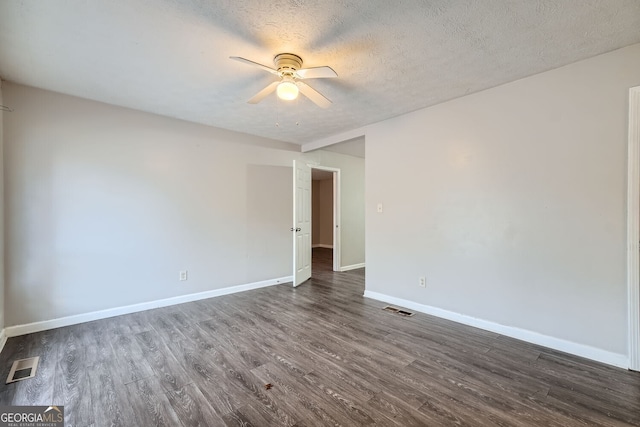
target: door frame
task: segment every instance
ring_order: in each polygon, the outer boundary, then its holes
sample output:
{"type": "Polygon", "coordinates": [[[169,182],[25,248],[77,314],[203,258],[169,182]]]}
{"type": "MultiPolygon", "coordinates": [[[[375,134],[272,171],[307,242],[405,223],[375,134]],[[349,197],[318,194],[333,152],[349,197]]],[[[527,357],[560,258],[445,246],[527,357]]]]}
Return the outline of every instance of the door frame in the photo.
{"type": "Polygon", "coordinates": [[[308,164],[311,169],[315,169],[332,172],[333,174],[333,271],[339,272],[341,267],[340,263],[341,255],[340,257],[341,251],[340,232],[341,228],[340,221],[341,217],[340,202],[340,173],[342,171],[338,168],[315,165],[316,164],[308,164]]]}
{"type": "Polygon", "coordinates": [[[627,208],[627,277],[628,299],[628,347],[629,369],[640,372],[640,86],[629,89],[629,112],[628,157],[627,208]]]}

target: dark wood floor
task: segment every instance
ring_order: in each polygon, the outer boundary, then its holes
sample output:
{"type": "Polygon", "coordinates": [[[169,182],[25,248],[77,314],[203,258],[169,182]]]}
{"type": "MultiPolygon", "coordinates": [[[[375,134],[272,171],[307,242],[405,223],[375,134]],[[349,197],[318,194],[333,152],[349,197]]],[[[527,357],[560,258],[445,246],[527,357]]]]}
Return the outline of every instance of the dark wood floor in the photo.
{"type": "Polygon", "coordinates": [[[546,426],[598,425],[640,425],[640,375],[571,356],[480,330],[421,314],[408,318],[380,310],[384,304],[364,298],[364,270],[333,274],[330,250],[315,250],[313,279],[299,288],[283,285],[57,329],[9,339],[0,357],[1,379],[5,379],[13,359],[39,355],[42,361],[36,378],[0,387],[0,405],[65,405],[67,426],[268,426],[277,425],[298,426],[523,425],[546,426]]]}

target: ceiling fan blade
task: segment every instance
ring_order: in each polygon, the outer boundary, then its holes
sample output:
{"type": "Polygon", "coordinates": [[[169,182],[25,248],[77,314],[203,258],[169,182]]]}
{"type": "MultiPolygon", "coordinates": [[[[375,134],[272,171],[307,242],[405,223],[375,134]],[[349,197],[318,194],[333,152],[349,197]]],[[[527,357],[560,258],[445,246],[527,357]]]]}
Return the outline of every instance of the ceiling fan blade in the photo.
{"type": "Polygon", "coordinates": [[[257,104],[267,96],[276,90],[277,86],[281,82],[277,81],[270,84],[259,92],[254,96],[250,99],[247,102],[251,104],[257,104]]]}
{"type": "Polygon", "coordinates": [[[278,75],[278,73],[275,69],[241,57],[231,56],[230,59],[231,59],[248,64],[248,65],[252,65],[262,69],[263,70],[273,74],[278,75]]]}
{"type": "Polygon", "coordinates": [[[297,76],[301,79],[322,78],[333,78],[338,77],[337,73],[329,66],[322,66],[320,67],[316,67],[301,69],[296,71],[297,76]]]}
{"type": "Polygon", "coordinates": [[[313,102],[317,105],[322,108],[327,108],[333,103],[329,99],[324,96],[317,91],[306,84],[300,81],[296,82],[300,92],[310,99],[313,102]]]}

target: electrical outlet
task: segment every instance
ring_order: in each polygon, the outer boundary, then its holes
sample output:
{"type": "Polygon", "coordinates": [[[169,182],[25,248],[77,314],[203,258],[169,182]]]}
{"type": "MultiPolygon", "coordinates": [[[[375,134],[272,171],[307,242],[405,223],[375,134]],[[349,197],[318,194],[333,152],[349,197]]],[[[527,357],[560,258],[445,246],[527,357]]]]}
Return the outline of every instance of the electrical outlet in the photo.
{"type": "Polygon", "coordinates": [[[182,281],[186,281],[188,278],[188,274],[187,270],[184,270],[179,272],[179,280],[182,281]]]}
{"type": "Polygon", "coordinates": [[[426,288],[426,277],[422,276],[423,277],[419,277],[419,286],[425,288],[426,288]]]}

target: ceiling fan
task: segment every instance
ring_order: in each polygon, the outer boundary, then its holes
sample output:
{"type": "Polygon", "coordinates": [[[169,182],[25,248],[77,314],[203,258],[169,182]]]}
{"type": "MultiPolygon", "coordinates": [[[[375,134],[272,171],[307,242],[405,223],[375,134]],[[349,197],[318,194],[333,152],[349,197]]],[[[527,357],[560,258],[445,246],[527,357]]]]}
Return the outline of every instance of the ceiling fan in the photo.
{"type": "Polygon", "coordinates": [[[289,53],[281,53],[274,57],[275,69],[241,57],[232,56],[231,59],[255,66],[270,73],[278,76],[279,80],[272,83],[263,89],[250,99],[247,103],[254,104],[259,102],[275,90],[280,99],[287,100],[292,100],[297,98],[299,91],[322,109],[331,106],[331,101],[327,98],[301,80],[305,79],[320,78],[333,78],[337,77],[337,73],[329,66],[324,66],[308,68],[301,68],[303,63],[302,59],[297,55],[289,53]]]}

